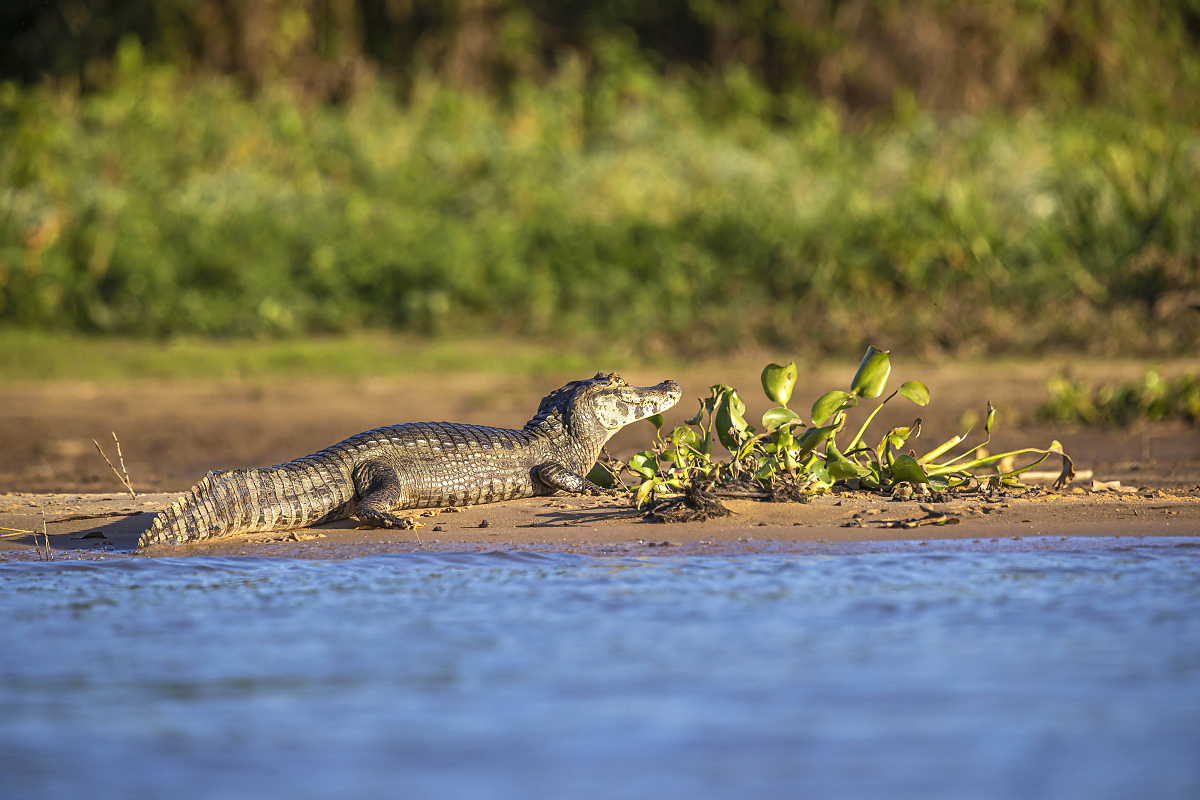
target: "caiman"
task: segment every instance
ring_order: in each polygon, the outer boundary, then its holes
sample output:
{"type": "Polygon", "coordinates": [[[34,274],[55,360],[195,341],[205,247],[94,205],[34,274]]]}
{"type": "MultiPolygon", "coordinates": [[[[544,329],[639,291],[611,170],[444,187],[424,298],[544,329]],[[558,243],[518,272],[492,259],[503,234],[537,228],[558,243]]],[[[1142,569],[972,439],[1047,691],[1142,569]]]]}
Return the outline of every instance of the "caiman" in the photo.
{"type": "Polygon", "coordinates": [[[604,491],[586,477],[607,441],[622,427],[673,407],[680,397],[680,386],[670,379],[651,387],[631,387],[616,375],[600,373],[590,380],[573,381],[543,398],[535,416],[520,430],[441,422],[408,423],[368,430],[306,457],[275,466],[208,473],[198,484],[159,513],[138,541],[139,548],[161,543],[179,544],[246,533],[294,529],[350,517],[378,528],[404,528],[412,525],[394,512],[409,509],[471,505],[566,492],[576,494],[604,491]]]}

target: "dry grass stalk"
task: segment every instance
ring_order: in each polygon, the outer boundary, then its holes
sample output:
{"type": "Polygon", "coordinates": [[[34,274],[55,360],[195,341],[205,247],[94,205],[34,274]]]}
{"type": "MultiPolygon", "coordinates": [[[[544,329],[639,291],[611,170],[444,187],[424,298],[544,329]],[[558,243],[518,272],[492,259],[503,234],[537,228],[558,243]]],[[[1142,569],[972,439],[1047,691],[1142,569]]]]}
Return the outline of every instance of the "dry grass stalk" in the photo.
{"type": "Polygon", "coordinates": [[[48,535],[46,518],[44,509],[41,510],[42,520],[42,529],[43,543],[39,543],[36,531],[34,535],[35,546],[45,562],[53,559],[48,535]]]}
{"type": "Polygon", "coordinates": [[[95,439],[92,440],[98,451],[113,472],[126,488],[134,500],[137,496],[131,484],[124,462],[119,440],[114,432],[110,432],[116,444],[116,450],[121,468],[121,472],[118,472],[106,455],[101,447],[95,439]]]}
{"type": "Polygon", "coordinates": [[[118,517],[126,517],[144,514],[148,512],[139,510],[123,509],[122,510],[101,512],[86,514],[75,514],[56,518],[53,522],[57,523],[95,519],[118,517]]]}

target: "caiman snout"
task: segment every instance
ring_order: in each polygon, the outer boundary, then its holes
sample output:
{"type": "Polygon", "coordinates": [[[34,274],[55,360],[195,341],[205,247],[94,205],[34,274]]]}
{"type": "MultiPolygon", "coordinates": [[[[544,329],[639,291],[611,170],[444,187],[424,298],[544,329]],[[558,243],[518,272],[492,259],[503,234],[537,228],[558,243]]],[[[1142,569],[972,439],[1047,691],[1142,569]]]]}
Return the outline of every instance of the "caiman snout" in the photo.
{"type": "Polygon", "coordinates": [[[680,386],[672,380],[666,380],[656,386],[646,387],[631,387],[614,374],[609,376],[598,375],[597,379],[606,378],[607,383],[594,398],[596,416],[605,428],[614,431],[631,423],[660,413],[672,407],[679,401],[681,394],[680,386]]]}
{"type": "Polygon", "coordinates": [[[681,397],[681,389],[678,383],[668,379],[653,387],[650,387],[647,391],[652,392],[661,399],[660,404],[652,413],[660,413],[676,405],[681,397]]]}

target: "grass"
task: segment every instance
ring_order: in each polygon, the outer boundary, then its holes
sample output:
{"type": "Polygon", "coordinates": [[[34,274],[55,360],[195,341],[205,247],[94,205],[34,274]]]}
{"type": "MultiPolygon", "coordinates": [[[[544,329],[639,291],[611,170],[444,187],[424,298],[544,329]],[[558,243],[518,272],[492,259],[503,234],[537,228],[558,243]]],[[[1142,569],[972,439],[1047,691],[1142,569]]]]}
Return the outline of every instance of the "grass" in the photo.
{"type": "Polygon", "coordinates": [[[181,338],[165,341],[0,328],[0,382],[60,380],[107,382],[148,379],[176,379],[192,381],[229,380],[253,377],[361,378],[394,376],[425,372],[470,371],[489,373],[529,374],[596,371],[596,364],[613,361],[613,353],[561,349],[549,344],[503,339],[440,339],[384,334],[361,334],[336,337],[221,341],[197,338],[181,338]]]}

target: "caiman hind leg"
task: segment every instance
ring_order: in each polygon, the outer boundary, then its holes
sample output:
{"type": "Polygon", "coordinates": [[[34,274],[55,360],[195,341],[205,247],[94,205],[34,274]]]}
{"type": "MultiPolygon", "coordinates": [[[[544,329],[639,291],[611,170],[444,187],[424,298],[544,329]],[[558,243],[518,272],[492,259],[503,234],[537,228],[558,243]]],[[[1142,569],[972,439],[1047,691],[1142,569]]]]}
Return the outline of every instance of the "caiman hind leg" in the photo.
{"type": "MultiPolygon", "coordinates": [[[[388,464],[378,461],[367,461],[355,468],[353,478],[357,500],[353,517],[366,524],[378,528],[415,530],[412,522],[393,514],[392,510],[399,505],[403,495],[403,486],[395,469],[388,464]]],[[[418,542],[421,541],[419,534],[415,534],[418,542]]]]}
{"type": "Polygon", "coordinates": [[[535,466],[534,473],[536,478],[552,490],[559,490],[574,494],[603,495],[616,493],[612,490],[604,489],[586,478],[557,463],[549,462],[535,466]]]}

